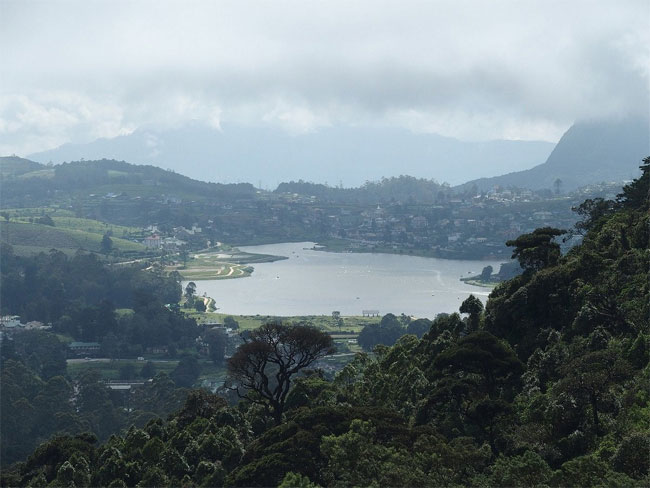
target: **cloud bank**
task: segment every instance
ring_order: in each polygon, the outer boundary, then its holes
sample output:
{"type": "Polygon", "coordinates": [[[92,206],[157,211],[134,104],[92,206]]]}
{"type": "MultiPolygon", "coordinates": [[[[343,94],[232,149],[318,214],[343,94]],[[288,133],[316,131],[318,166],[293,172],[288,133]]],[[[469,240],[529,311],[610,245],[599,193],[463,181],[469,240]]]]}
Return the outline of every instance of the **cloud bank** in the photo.
{"type": "Polygon", "coordinates": [[[82,142],[129,133],[142,126],[169,127],[197,119],[217,128],[223,121],[252,126],[279,126],[294,134],[329,126],[391,126],[473,140],[498,138],[556,140],[575,119],[621,116],[649,111],[648,88],[650,64],[649,3],[645,1],[464,1],[407,2],[357,1],[328,2],[96,1],[4,1],[0,3],[0,45],[3,65],[0,87],[0,153],[26,154],[68,142],[82,142]]]}

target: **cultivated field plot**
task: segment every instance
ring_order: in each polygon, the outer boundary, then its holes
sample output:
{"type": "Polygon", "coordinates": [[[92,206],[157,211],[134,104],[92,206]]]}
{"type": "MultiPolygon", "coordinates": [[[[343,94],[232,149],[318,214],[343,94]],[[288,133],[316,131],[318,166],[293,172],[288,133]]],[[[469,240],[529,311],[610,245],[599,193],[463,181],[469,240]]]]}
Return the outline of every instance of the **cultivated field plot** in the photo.
{"type": "MultiPolygon", "coordinates": [[[[10,221],[8,222],[0,222],[0,234],[3,242],[27,251],[35,252],[48,251],[53,248],[63,250],[70,249],[74,250],[80,249],[97,252],[101,251],[101,243],[104,234],[80,230],[19,221],[10,221]]],[[[142,252],[147,249],[141,244],[117,237],[111,237],[113,248],[122,251],[131,251],[142,252]]]]}
{"type": "Polygon", "coordinates": [[[52,218],[57,228],[61,228],[88,232],[100,234],[102,235],[108,232],[112,233],[111,238],[120,238],[128,236],[132,234],[137,234],[141,232],[140,228],[110,224],[90,219],[65,216],[54,216],[52,218]]]}

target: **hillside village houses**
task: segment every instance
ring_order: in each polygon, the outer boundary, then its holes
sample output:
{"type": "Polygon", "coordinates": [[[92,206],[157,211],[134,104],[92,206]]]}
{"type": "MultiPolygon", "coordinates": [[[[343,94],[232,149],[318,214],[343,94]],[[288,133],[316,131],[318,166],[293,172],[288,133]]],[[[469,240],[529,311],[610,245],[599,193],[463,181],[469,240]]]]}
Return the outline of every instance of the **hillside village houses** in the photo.
{"type": "MultiPolygon", "coordinates": [[[[349,250],[410,252],[449,258],[484,258],[507,259],[512,253],[503,243],[540,226],[571,228],[577,218],[571,208],[578,203],[574,196],[564,194],[554,195],[549,190],[546,194],[521,189],[496,187],[487,191],[448,197],[438,202],[426,203],[395,201],[374,203],[320,200],[316,197],[287,192],[258,194],[258,200],[239,199],[207,205],[194,201],[171,205],[173,210],[201,217],[198,221],[171,228],[159,224],[148,226],[137,240],[151,250],[177,252],[184,249],[193,250],[209,247],[216,242],[255,242],[303,239],[316,241],[330,239],[349,250]]],[[[609,184],[591,185],[593,195],[610,194],[609,184]]]]}
{"type": "Polygon", "coordinates": [[[149,249],[158,250],[156,249],[176,250],[188,244],[187,239],[202,233],[202,228],[195,223],[188,229],[182,226],[174,228],[170,235],[163,237],[161,231],[157,225],[151,225],[144,229],[145,232],[151,232],[151,234],[142,240],[142,244],[149,249]]]}

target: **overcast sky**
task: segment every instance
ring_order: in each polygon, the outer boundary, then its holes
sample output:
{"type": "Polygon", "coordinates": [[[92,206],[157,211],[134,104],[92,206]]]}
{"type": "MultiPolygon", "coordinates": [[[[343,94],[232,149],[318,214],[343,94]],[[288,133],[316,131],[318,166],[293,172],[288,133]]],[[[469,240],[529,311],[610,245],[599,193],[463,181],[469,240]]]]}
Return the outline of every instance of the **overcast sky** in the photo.
{"type": "Polygon", "coordinates": [[[563,1],[375,1],[161,1],[60,1],[0,0],[0,154],[27,154],[69,142],[81,142],[128,133],[142,126],[171,126],[199,119],[217,128],[232,123],[243,125],[276,125],[296,134],[330,125],[391,126],[473,140],[500,138],[556,141],[575,119],[618,116],[636,112],[649,113],[648,86],[650,63],[650,4],[647,0],[563,1]]]}

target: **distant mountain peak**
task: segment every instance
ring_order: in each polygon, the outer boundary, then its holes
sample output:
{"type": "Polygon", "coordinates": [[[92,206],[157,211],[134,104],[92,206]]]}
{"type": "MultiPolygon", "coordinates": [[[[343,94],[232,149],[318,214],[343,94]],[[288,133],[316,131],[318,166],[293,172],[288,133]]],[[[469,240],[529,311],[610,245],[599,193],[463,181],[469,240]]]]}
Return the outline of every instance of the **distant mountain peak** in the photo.
{"type": "Polygon", "coordinates": [[[638,173],[638,168],[643,158],[650,155],[650,119],[643,117],[630,117],[611,120],[592,120],[578,121],[567,130],[544,163],[529,169],[490,178],[483,178],[470,181],[465,185],[476,185],[481,190],[488,190],[495,186],[528,188],[533,190],[552,189],[556,180],[560,179],[563,191],[569,191],[588,184],[604,182],[620,182],[633,179],[638,173]]]}

